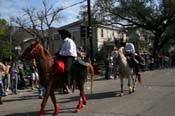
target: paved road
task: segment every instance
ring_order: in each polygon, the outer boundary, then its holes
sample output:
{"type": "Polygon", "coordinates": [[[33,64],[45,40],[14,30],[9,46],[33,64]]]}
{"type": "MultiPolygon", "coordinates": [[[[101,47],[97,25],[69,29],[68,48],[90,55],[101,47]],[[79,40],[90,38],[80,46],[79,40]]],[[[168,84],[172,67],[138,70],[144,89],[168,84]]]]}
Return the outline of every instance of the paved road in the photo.
{"type": "MultiPolygon", "coordinates": [[[[132,94],[128,94],[128,91],[125,91],[125,95],[123,97],[119,97],[120,85],[119,80],[105,80],[101,78],[96,79],[94,83],[93,95],[90,95],[89,83],[86,84],[86,91],[88,99],[88,102],[86,107],[82,109],[79,113],[74,113],[75,107],[77,103],[79,92],[75,90],[75,93],[64,95],[56,95],[57,100],[60,104],[60,112],[59,116],[175,116],[175,76],[175,69],[166,69],[162,70],[148,71],[142,73],[143,81],[144,81],[142,85],[138,85],[136,92],[132,94]]],[[[0,116],[37,116],[39,112],[40,107],[41,99],[38,99],[37,90],[33,91],[29,90],[19,91],[18,95],[10,95],[3,98],[4,104],[0,106],[0,116]]],[[[52,116],[53,110],[53,106],[49,98],[45,111],[46,116],[52,116]]],[[[124,89],[127,90],[127,85],[124,89]]]]}

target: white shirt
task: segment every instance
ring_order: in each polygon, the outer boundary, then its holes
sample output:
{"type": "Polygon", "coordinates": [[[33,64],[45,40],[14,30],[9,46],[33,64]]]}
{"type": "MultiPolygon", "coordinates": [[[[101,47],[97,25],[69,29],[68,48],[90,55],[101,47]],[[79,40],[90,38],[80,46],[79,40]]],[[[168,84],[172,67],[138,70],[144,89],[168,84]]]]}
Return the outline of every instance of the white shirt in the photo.
{"type": "Polygon", "coordinates": [[[67,37],[67,38],[64,39],[64,43],[63,44],[60,51],[59,50],[59,55],[64,56],[70,56],[77,57],[77,49],[76,51],[77,48],[73,40],[67,37]]]}
{"type": "Polygon", "coordinates": [[[125,48],[126,53],[135,54],[135,48],[133,44],[131,43],[126,43],[125,48]]]}

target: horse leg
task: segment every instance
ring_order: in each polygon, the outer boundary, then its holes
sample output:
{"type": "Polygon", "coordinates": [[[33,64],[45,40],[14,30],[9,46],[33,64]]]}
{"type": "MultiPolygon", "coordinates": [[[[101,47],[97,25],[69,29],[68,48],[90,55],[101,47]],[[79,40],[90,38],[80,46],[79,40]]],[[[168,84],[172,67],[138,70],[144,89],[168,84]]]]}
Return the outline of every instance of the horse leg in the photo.
{"type": "Polygon", "coordinates": [[[132,88],[130,82],[131,82],[131,78],[132,77],[128,76],[128,82],[129,94],[133,93],[132,92],[132,88]]]}
{"type": "Polygon", "coordinates": [[[60,104],[56,103],[56,98],[54,92],[54,90],[51,90],[50,97],[51,95],[51,99],[54,105],[54,109],[55,109],[54,113],[56,116],[59,112],[59,105],[60,104]]]}
{"type": "Polygon", "coordinates": [[[136,88],[136,78],[135,80],[134,75],[132,75],[133,88],[132,92],[135,92],[136,88]]]}
{"type": "Polygon", "coordinates": [[[85,79],[80,79],[82,80],[78,82],[77,80],[77,84],[80,91],[80,97],[78,105],[77,103],[76,111],[79,112],[80,110],[83,106],[84,105],[86,105],[86,98],[84,90],[84,87],[85,79]]]}
{"type": "Polygon", "coordinates": [[[44,116],[44,109],[46,105],[49,95],[50,97],[51,86],[52,88],[52,83],[49,83],[46,88],[46,92],[42,101],[41,107],[40,111],[39,116],[44,116]]]}
{"type": "MultiPolygon", "coordinates": [[[[87,102],[86,99],[84,87],[85,89],[84,84],[85,86],[85,79],[82,79],[82,92],[80,92],[80,96],[82,96],[83,104],[85,106],[87,102]]],[[[92,90],[91,93],[92,95],[92,90]]]]}
{"type": "Polygon", "coordinates": [[[124,78],[120,77],[121,87],[121,91],[120,96],[123,96],[123,79],[124,78]]]}

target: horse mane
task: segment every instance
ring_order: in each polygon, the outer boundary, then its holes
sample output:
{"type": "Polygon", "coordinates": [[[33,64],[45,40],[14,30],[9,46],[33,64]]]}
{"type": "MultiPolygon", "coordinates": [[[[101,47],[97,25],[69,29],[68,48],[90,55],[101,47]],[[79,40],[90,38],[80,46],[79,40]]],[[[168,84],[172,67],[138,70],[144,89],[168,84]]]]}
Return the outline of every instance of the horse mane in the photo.
{"type": "Polygon", "coordinates": [[[123,55],[124,53],[124,47],[120,47],[118,50],[118,52],[122,53],[123,55]]]}
{"type": "Polygon", "coordinates": [[[46,56],[50,56],[50,53],[47,49],[43,48],[43,50],[46,56]]]}
{"type": "Polygon", "coordinates": [[[39,45],[43,52],[42,51],[43,54],[42,55],[43,57],[52,58],[52,57],[49,51],[45,48],[43,46],[40,42],[36,43],[39,44],[39,45]]]}

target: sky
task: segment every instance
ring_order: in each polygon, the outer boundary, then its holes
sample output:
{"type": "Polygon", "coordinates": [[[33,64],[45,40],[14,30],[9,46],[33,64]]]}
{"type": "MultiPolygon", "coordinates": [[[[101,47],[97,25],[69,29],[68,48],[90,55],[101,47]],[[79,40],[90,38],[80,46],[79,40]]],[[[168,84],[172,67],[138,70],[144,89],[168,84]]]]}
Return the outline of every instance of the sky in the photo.
{"type": "MultiPolygon", "coordinates": [[[[25,8],[30,8],[35,7],[33,8],[41,9],[43,7],[42,2],[44,0],[0,0],[0,18],[6,19],[9,23],[10,19],[10,17],[22,16],[22,9],[25,8]]],[[[53,25],[56,27],[64,26],[65,25],[74,22],[78,20],[77,17],[79,14],[80,8],[80,4],[79,4],[72,7],[66,9],[60,12],[61,16],[63,16],[63,17],[60,21],[53,25]]],[[[60,6],[64,8],[80,2],[85,0],[46,0],[55,7],[60,6]]],[[[86,1],[81,4],[87,4],[87,1],[86,1]]],[[[92,4],[94,0],[91,0],[91,2],[92,4]]]]}

